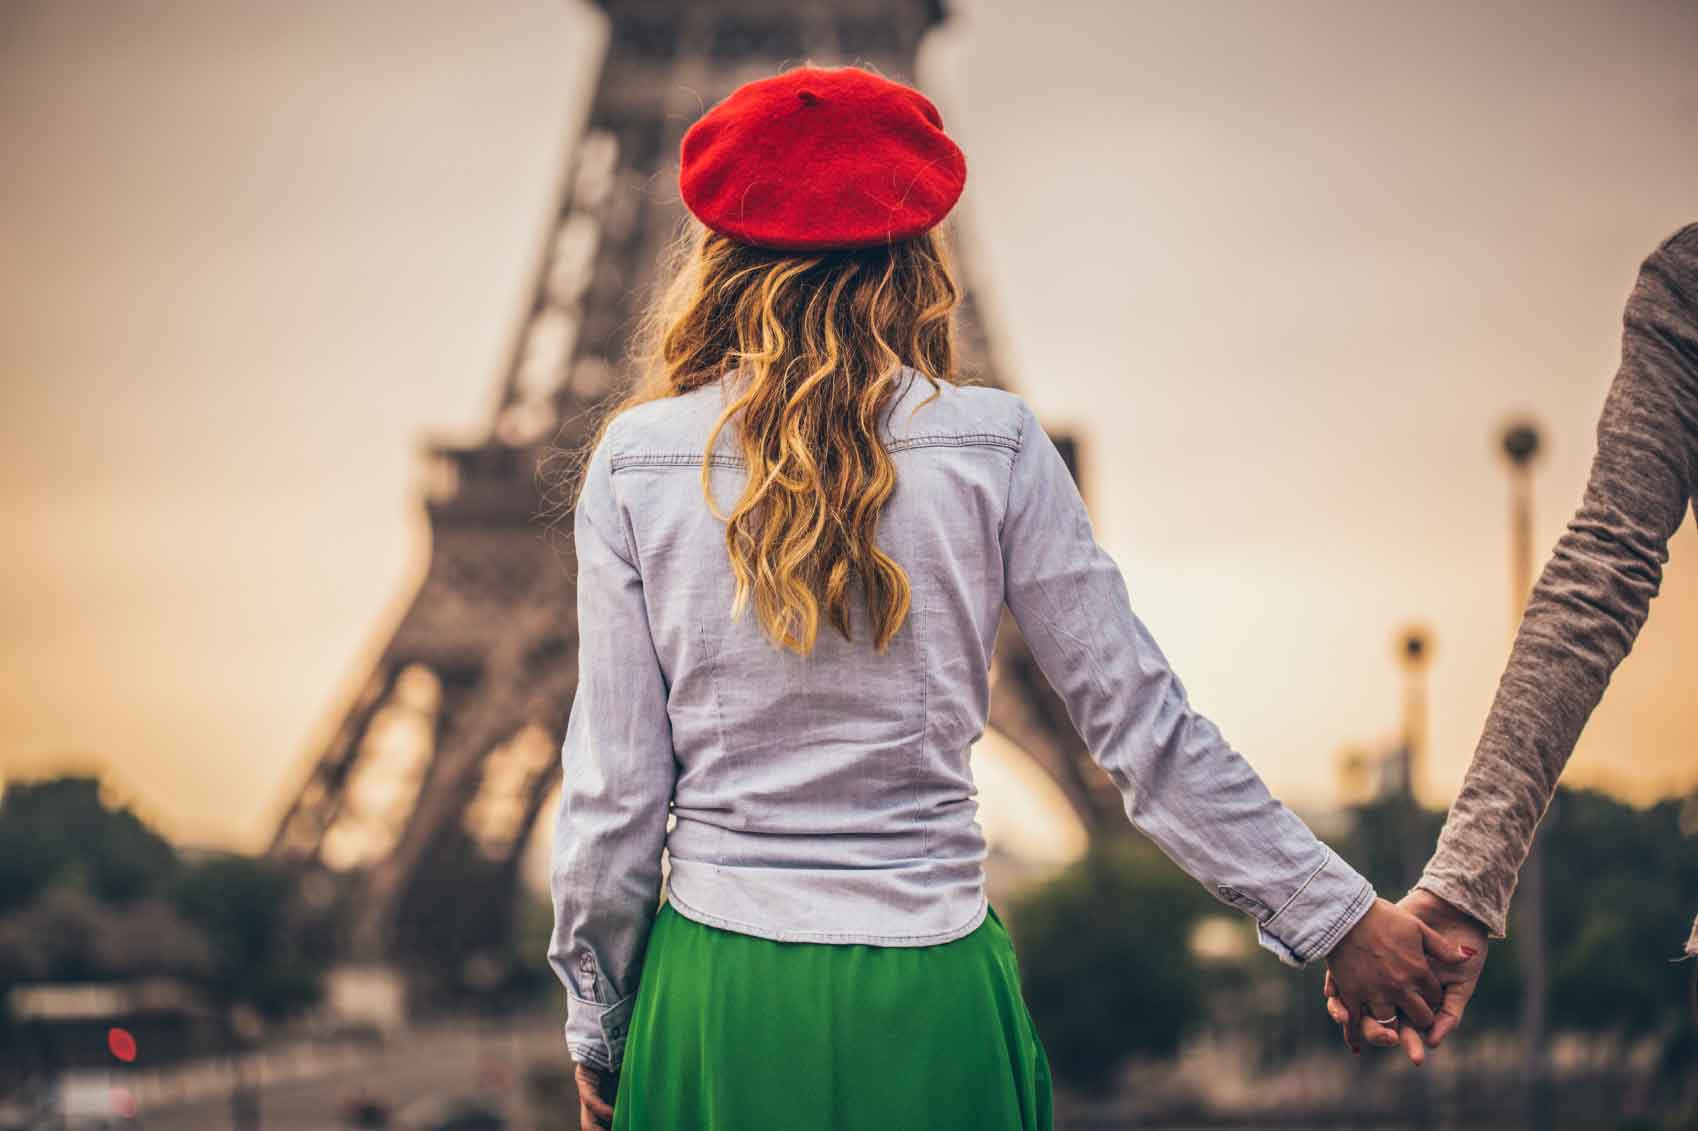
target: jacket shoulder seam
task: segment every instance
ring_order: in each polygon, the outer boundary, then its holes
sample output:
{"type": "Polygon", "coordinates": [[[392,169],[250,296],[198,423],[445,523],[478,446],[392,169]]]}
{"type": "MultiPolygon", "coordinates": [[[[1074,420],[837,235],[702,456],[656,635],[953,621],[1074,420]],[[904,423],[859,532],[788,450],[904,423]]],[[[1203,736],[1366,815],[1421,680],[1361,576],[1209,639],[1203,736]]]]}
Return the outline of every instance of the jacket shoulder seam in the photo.
{"type": "Polygon", "coordinates": [[[1018,428],[1014,448],[1014,456],[1010,460],[1004,495],[1004,505],[997,527],[998,539],[1000,543],[1009,510],[1013,502],[1013,485],[1015,468],[1023,451],[1028,424],[1029,414],[1022,401],[1021,410],[1018,414],[1018,428]]]}

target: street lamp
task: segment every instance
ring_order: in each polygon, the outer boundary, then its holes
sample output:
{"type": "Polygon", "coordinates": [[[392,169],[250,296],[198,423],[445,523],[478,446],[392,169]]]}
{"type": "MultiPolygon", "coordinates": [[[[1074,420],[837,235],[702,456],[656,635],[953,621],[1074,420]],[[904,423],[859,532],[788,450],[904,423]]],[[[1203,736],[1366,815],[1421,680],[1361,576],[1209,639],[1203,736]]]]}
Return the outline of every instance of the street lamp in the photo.
{"type": "Polygon", "coordinates": [[[1403,740],[1400,753],[1401,788],[1407,801],[1413,806],[1417,805],[1417,790],[1426,739],[1427,720],[1425,674],[1431,658],[1432,645],[1431,634],[1424,626],[1412,625],[1403,629],[1398,642],[1398,656],[1404,672],[1404,697],[1403,740]]]}
{"type": "Polygon", "coordinates": [[[1541,436],[1536,424],[1526,419],[1515,419],[1506,424],[1501,431],[1501,446],[1510,470],[1511,490],[1512,586],[1512,606],[1511,633],[1515,632],[1532,584],[1532,467],[1542,452],[1541,436]]]}
{"type": "MultiPolygon", "coordinates": [[[[1397,645],[1398,658],[1404,674],[1403,735],[1399,752],[1402,836],[1402,869],[1405,888],[1412,890],[1419,879],[1429,845],[1422,831],[1422,812],[1416,789],[1425,755],[1427,727],[1426,673],[1432,657],[1433,641],[1431,631],[1424,625],[1410,624],[1400,632],[1397,645]]],[[[1409,1126],[1420,1129],[1432,1127],[1433,1107],[1430,1075],[1420,1074],[1410,1095],[1409,1126]]]]}

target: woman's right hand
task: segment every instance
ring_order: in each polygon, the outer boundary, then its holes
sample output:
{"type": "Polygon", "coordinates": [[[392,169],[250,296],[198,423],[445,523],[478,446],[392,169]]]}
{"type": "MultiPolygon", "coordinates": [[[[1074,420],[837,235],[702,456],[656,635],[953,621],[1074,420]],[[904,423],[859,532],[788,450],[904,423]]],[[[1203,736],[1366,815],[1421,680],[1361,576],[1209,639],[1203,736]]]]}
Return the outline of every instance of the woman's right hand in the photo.
{"type": "Polygon", "coordinates": [[[613,1100],[617,1092],[617,1074],[574,1061],[574,1078],[580,1102],[580,1131],[606,1131],[611,1127],[613,1118],[613,1100]]]}
{"type": "MultiPolygon", "coordinates": [[[[1362,1018],[1369,1017],[1382,1021],[1400,1018],[1421,1031],[1429,1029],[1443,1000],[1443,989],[1431,963],[1458,964],[1471,956],[1411,914],[1382,898],[1376,898],[1369,911],[1329,952],[1326,963],[1339,999],[1350,1013],[1345,1035],[1353,1050],[1359,1050],[1362,1018]]],[[[1396,1025],[1371,1032],[1369,1039],[1379,1045],[1397,1044],[1396,1025]]]]}

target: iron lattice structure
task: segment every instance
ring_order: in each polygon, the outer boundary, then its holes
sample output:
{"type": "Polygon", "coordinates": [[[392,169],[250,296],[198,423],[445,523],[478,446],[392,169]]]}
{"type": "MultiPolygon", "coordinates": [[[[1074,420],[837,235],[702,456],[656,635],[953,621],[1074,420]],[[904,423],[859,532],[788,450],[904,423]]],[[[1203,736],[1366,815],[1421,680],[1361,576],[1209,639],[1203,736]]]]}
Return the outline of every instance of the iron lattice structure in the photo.
{"type": "MultiPolygon", "coordinates": [[[[574,691],[577,667],[573,562],[544,536],[538,467],[552,443],[569,448],[585,439],[597,405],[621,389],[631,329],[665,247],[684,218],[676,187],[676,156],[682,133],[700,112],[740,84],[800,62],[862,64],[909,83],[919,39],[945,17],[940,5],[919,0],[861,0],[828,4],[775,0],[607,0],[608,49],[585,133],[573,148],[536,266],[528,311],[521,317],[488,426],[477,443],[432,445],[426,453],[431,556],[424,580],[285,811],[269,853],[296,866],[356,875],[351,956],[374,961],[390,956],[401,902],[427,877],[432,852],[453,832],[475,843],[514,891],[522,849],[559,778],[559,750],[574,691]]],[[[1092,833],[1121,821],[1119,795],[1093,763],[1005,611],[997,646],[990,725],[1026,752],[1054,780],[1092,833]]],[[[970,285],[958,316],[964,368],[984,383],[1004,386],[970,285]]],[[[1071,466],[1075,461],[1072,441],[1056,437],[1071,466]]],[[[972,276],[962,247],[956,247],[965,278],[972,276]]]]}

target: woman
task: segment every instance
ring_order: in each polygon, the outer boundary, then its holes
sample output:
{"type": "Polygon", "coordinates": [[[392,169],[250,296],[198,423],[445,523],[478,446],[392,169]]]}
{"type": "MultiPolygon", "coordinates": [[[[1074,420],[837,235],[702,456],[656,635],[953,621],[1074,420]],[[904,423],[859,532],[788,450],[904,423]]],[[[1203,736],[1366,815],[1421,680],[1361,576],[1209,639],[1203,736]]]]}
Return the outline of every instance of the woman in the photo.
{"type": "Polygon", "coordinates": [[[1400,1009],[1429,1023],[1439,992],[1427,959],[1436,937],[1382,899],[1278,801],[1187,698],[1137,616],[1058,451],[1019,396],[957,381],[950,319],[959,295],[937,227],[964,186],[965,162],[922,94],[859,69],[801,68],[743,86],[691,127],[682,142],[680,190],[695,220],[649,328],[646,378],[597,428],[574,488],[580,681],[566,731],[551,880],[556,919],[547,957],[569,993],[565,1040],[578,1066],[584,1126],[651,1129],[1049,1128],[1050,1069],[1022,999],[1009,934],[986,900],[969,749],[986,724],[992,649],[1005,602],[1093,755],[1123,791],[1129,818],[1215,895],[1258,918],[1261,942],[1293,965],[1327,954],[1346,1001],[1386,1018],[1400,1009]],[[662,847],[671,864],[659,909],[662,847]]]}

